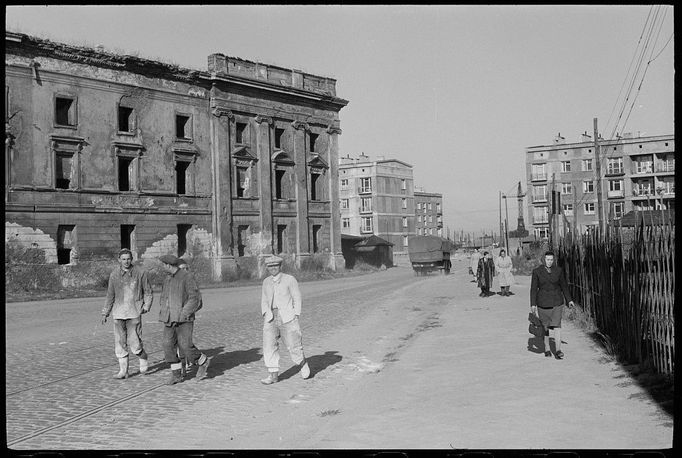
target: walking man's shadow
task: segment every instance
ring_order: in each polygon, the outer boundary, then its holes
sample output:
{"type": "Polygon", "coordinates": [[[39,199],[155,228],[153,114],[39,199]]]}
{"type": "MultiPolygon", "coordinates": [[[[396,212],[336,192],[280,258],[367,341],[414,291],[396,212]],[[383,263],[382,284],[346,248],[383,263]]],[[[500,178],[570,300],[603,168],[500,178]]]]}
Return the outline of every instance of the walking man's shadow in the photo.
{"type": "MultiPolygon", "coordinates": [[[[306,357],[311,373],[310,378],[313,378],[317,373],[321,372],[327,368],[336,364],[342,360],[342,356],[338,355],[336,351],[328,351],[323,354],[306,357]]],[[[279,381],[284,380],[296,374],[300,371],[300,367],[298,365],[294,365],[279,375],[279,381]]]]}

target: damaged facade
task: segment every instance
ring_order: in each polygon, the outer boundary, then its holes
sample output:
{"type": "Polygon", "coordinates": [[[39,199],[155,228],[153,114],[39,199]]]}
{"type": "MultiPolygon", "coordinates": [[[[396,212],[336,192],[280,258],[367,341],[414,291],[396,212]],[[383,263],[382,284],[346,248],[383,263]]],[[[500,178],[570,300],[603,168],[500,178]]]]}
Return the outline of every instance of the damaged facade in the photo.
{"type": "Polygon", "coordinates": [[[141,58],[61,44],[9,32],[6,36],[6,147],[5,163],[6,245],[36,249],[44,254],[44,263],[71,266],[86,263],[110,262],[122,246],[130,248],[136,258],[151,259],[167,253],[208,259],[213,280],[222,279],[228,271],[253,268],[264,254],[281,253],[300,266],[302,260],[318,252],[331,269],[342,266],[338,189],[338,160],[339,112],[348,102],[335,95],[335,80],[218,54],[208,56],[208,71],[196,71],[141,58]]]}

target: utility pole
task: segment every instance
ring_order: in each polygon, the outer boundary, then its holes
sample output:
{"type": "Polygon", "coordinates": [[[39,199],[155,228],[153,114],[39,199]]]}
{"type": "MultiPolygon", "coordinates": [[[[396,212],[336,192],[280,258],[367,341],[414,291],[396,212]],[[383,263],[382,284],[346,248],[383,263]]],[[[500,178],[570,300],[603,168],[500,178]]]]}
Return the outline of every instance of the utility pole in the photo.
{"type": "Polygon", "coordinates": [[[602,196],[601,166],[599,156],[599,144],[598,137],[597,118],[593,118],[594,130],[594,145],[595,167],[595,171],[597,179],[597,200],[598,214],[600,234],[604,234],[604,220],[602,196]]]}
{"type": "Polygon", "coordinates": [[[499,215],[500,235],[500,239],[502,239],[503,235],[502,216],[501,206],[502,194],[500,190],[499,192],[499,215]]]}
{"type": "Polygon", "coordinates": [[[505,230],[504,234],[505,242],[505,247],[508,253],[509,253],[510,248],[509,247],[508,226],[508,210],[507,201],[507,197],[505,194],[504,198],[505,204],[505,217],[504,226],[505,230]]]}

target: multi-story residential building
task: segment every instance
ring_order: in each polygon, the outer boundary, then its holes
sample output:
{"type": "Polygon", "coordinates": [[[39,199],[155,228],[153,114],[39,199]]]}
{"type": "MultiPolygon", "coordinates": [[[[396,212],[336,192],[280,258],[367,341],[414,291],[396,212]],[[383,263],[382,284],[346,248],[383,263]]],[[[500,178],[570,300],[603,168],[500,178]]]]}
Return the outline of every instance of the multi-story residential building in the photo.
{"type": "Polygon", "coordinates": [[[674,185],[675,152],[673,135],[649,136],[643,137],[626,134],[613,140],[598,139],[598,154],[601,175],[597,176],[594,140],[585,132],[577,143],[567,143],[559,134],[551,145],[535,146],[526,148],[526,166],[528,193],[528,213],[533,235],[541,238],[548,237],[552,189],[559,193],[561,211],[570,225],[580,232],[599,225],[598,202],[598,187],[601,182],[603,216],[605,221],[616,219],[632,210],[663,209],[674,209],[675,196],[674,185]]]}
{"type": "Polygon", "coordinates": [[[443,211],[442,213],[443,199],[442,194],[425,192],[423,188],[417,188],[414,193],[415,203],[416,229],[416,235],[431,235],[443,237],[443,211]]]}
{"type": "Polygon", "coordinates": [[[411,165],[398,160],[380,157],[373,162],[363,153],[358,158],[341,157],[339,167],[339,191],[341,222],[341,232],[350,235],[376,235],[394,244],[394,256],[407,252],[407,238],[415,233],[415,218],[413,172],[411,165]]]}
{"type": "Polygon", "coordinates": [[[342,266],[338,196],[338,158],[339,112],[348,102],[336,96],[336,80],[219,54],[208,56],[208,71],[200,71],[131,56],[62,44],[10,32],[6,33],[6,146],[5,167],[6,243],[41,249],[48,263],[69,265],[113,259],[121,247],[131,248],[136,258],[148,259],[167,253],[209,258],[215,279],[226,270],[254,266],[253,258],[274,252],[294,256],[297,262],[313,253],[327,254],[331,266],[342,266]]]}

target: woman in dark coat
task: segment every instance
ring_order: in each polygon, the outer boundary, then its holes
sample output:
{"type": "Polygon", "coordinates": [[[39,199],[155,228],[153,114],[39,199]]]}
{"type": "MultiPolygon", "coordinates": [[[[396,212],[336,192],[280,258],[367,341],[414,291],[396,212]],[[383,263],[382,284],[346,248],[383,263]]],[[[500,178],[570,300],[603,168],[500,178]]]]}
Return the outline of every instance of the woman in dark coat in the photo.
{"type": "Polygon", "coordinates": [[[545,330],[544,343],[546,357],[551,357],[549,334],[550,329],[554,330],[555,347],[556,351],[555,355],[557,359],[561,359],[565,356],[561,349],[561,321],[563,310],[563,305],[566,301],[570,307],[574,305],[563,270],[559,267],[554,265],[555,257],[553,252],[549,251],[544,254],[544,263],[532,271],[530,294],[530,300],[531,312],[538,316],[545,330]]]}
{"type": "Polygon", "coordinates": [[[495,266],[491,256],[486,250],[478,263],[477,273],[478,285],[481,290],[480,297],[487,297],[493,294],[490,290],[495,272],[495,266]]]}

